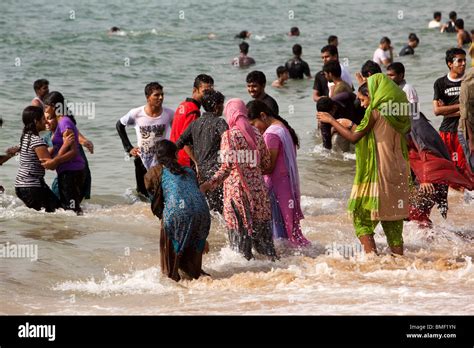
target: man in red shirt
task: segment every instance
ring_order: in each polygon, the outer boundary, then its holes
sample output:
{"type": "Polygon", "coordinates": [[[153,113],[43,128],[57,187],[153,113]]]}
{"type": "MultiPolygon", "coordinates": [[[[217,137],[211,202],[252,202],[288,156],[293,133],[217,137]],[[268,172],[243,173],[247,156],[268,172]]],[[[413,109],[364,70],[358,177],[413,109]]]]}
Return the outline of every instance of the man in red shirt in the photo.
{"type": "MultiPolygon", "coordinates": [[[[200,117],[201,100],[205,91],[214,89],[214,81],[212,77],[204,74],[200,74],[195,79],[191,98],[188,98],[180,104],[176,110],[173,121],[171,132],[170,140],[176,143],[176,142],[180,137],[182,133],[186,130],[190,123],[200,117]]],[[[191,149],[187,146],[184,146],[184,148],[178,152],[178,163],[181,165],[190,167],[191,163],[189,155],[191,149]]]]}

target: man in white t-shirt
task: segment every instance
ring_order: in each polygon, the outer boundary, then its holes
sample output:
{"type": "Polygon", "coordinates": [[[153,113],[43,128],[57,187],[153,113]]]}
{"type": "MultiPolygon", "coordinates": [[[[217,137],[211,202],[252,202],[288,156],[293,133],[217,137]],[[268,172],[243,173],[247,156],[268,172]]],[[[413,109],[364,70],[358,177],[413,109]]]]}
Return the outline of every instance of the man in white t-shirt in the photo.
{"type": "Polygon", "coordinates": [[[388,37],[384,37],[380,40],[380,44],[379,47],[374,53],[373,58],[372,60],[381,66],[383,66],[382,65],[386,67],[392,63],[393,61],[393,47],[391,46],[391,42],[389,38],[388,37]]]}
{"type": "Polygon", "coordinates": [[[145,90],[145,94],[147,101],[146,105],[132,109],[117,122],[116,127],[125,150],[128,155],[135,158],[135,170],[137,185],[137,191],[142,194],[148,196],[143,177],[150,168],[156,165],[156,145],[158,141],[170,138],[171,128],[174,115],[174,110],[162,106],[164,98],[163,87],[157,82],[153,82],[146,85],[145,90]],[[131,143],[124,127],[131,126],[135,128],[136,132],[138,146],[134,147],[131,143]]]}
{"type": "Polygon", "coordinates": [[[405,77],[405,68],[403,64],[399,62],[391,63],[387,68],[387,76],[397,84],[405,93],[410,104],[410,109],[412,113],[413,117],[417,117],[419,114],[419,99],[416,91],[414,87],[406,82],[405,77]]]}

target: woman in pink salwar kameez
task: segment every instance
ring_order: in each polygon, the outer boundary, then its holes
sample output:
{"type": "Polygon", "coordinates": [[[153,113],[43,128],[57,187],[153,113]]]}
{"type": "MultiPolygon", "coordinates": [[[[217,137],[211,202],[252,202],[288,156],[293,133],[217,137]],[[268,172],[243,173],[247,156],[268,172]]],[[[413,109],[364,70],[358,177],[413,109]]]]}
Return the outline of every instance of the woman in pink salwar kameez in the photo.
{"type": "Polygon", "coordinates": [[[230,99],[226,105],[224,111],[229,128],[222,136],[220,154],[221,167],[211,179],[201,185],[201,192],[216,189],[223,181],[224,197],[224,206],[223,213],[227,228],[231,247],[243,254],[245,258],[249,260],[254,257],[252,253],[252,247],[259,253],[268,256],[273,260],[277,258],[272,236],[271,219],[271,207],[267,189],[261,172],[270,166],[270,155],[262,136],[256,128],[250,125],[247,115],[247,110],[243,101],[239,99],[230,99]]]}
{"type": "Polygon", "coordinates": [[[300,194],[299,175],[296,160],[296,150],[299,145],[299,141],[297,135],[288,122],[278,115],[273,115],[272,111],[263,102],[257,100],[247,103],[249,122],[261,131],[271,155],[271,165],[264,173],[265,181],[269,191],[272,205],[273,237],[277,239],[279,238],[286,239],[294,246],[305,246],[311,243],[303,235],[301,229],[300,220],[304,218],[300,204],[300,194]]]}

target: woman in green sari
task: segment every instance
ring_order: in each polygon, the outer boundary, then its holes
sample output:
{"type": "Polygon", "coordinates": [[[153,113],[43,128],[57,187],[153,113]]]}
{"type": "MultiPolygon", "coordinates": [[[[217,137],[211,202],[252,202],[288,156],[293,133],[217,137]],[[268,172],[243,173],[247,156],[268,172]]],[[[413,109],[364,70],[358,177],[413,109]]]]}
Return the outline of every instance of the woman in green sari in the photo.
{"type": "Polygon", "coordinates": [[[356,144],[356,173],[348,205],[348,209],[353,219],[356,234],[364,248],[366,253],[377,252],[374,237],[374,231],[377,224],[381,222],[389,246],[393,254],[403,254],[403,219],[408,218],[409,168],[405,135],[410,130],[409,105],[405,94],[396,84],[383,74],[378,73],[369,77],[366,84],[361,85],[358,92],[358,97],[366,110],[364,118],[358,126],[345,119],[335,120],[329,113],[318,112],[317,117],[319,121],[331,124],[341,136],[356,144]]]}

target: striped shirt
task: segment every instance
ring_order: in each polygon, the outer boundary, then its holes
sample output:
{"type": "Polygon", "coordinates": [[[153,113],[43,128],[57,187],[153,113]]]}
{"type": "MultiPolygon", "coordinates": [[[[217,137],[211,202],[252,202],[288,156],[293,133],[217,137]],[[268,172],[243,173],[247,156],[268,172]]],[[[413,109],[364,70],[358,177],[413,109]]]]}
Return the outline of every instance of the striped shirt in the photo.
{"type": "Polygon", "coordinates": [[[37,135],[31,134],[25,134],[20,144],[20,163],[15,183],[15,187],[41,187],[44,180],[45,170],[42,166],[40,161],[35,151],[36,148],[40,146],[47,146],[45,142],[37,135]]]}

